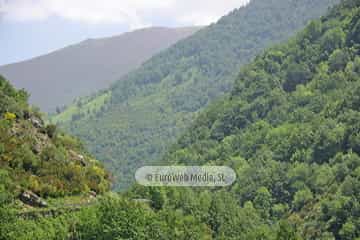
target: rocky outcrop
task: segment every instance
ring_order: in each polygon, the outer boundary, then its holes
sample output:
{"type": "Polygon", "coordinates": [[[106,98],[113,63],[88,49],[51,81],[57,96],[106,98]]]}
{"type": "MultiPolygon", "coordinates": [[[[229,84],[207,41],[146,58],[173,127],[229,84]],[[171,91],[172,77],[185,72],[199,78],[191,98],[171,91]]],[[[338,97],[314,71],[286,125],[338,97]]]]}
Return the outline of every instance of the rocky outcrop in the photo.
{"type": "Polygon", "coordinates": [[[35,207],[47,207],[48,205],[46,202],[37,195],[34,193],[28,190],[25,191],[24,190],[20,196],[20,200],[24,203],[30,206],[35,207]]]}
{"type": "Polygon", "coordinates": [[[31,116],[33,117],[29,117],[31,118],[29,119],[32,124],[35,128],[43,128],[44,126],[44,122],[42,121],[43,120],[34,116],[31,116]]]}
{"type": "Polygon", "coordinates": [[[86,161],[84,156],[75,152],[72,150],[69,151],[69,152],[71,159],[76,161],[80,163],[82,166],[86,166],[88,165],[87,161],[86,161]]]}
{"type": "Polygon", "coordinates": [[[97,193],[94,191],[89,191],[89,194],[90,198],[96,198],[97,197],[97,193]]]}

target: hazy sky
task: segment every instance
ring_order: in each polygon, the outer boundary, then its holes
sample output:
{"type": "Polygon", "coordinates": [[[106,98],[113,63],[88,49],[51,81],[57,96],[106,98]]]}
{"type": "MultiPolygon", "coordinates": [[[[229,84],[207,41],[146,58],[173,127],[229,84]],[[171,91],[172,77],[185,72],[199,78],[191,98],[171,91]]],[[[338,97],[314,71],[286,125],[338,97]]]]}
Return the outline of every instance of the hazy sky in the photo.
{"type": "Polygon", "coordinates": [[[205,25],[215,22],[222,16],[234,9],[243,6],[249,0],[0,0],[0,44],[1,48],[0,65],[31,58],[86,39],[117,35],[127,31],[150,26],[167,26],[171,27],[180,26],[205,25]]]}

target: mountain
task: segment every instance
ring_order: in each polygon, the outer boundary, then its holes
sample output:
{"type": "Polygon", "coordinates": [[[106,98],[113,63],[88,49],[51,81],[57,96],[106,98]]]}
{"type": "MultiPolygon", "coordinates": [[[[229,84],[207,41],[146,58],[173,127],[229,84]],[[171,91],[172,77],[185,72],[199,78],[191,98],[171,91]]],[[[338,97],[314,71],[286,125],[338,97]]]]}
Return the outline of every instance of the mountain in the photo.
{"type": "MultiPolygon", "coordinates": [[[[304,30],[285,43],[276,45],[260,54],[249,64],[241,68],[231,93],[207,107],[164,157],[162,164],[226,165],[231,167],[237,172],[237,180],[232,186],[211,188],[134,187],[130,191],[119,196],[114,194],[103,196],[90,205],[82,206],[75,211],[27,218],[13,214],[18,211],[11,205],[0,205],[0,240],[38,239],[104,239],[192,239],[301,240],[315,239],[326,240],[355,240],[360,238],[360,196],[358,191],[360,184],[360,143],[359,139],[360,125],[360,4],[358,0],[345,0],[320,19],[309,23],[304,30]]],[[[2,179],[0,186],[0,197],[4,187],[4,178],[1,174],[2,179]]],[[[13,121],[11,115],[7,113],[7,120],[13,121]]]]}
{"type": "MultiPolygon", "coordinates": [[[[196,239],[209,239],[210,233],[208,227],[191,216],[170,210],[166,211],[156,211],[153,204],[147,201],[119,196],[109,191],[110,183],[110,176],[99,163],[88,154],[78,140],[61,132],[53,125],[45,125],[41,117],[41,113],[29,106],[27,102],[28,94],[22,90],[16,90],[0,75],[0,240],[24,240],[28,239],[47,240],[66,239],[70,240],[93,239],[103,240],[120,239],[113,235],[122,235],[121,239],[189,239],[190,235],[196,239]],[[122,226],[117,225],[121,222],[122,226]]],[[[154,189],[154,194],[159,193],[154,189]]]]}
{"type": "MultiPolygon", "coordinates": [[[[330,239],[338,240],[359,239],[360,235],[360,88],[360,0],[346,0],[334,8],[325,16],[308,24],[306,28],[286,43],[274,46],[258,56],[248,65],[243,67],[230,94],[207,108],[177,142],[164,158],[162,164],[189,165],[224,165],[232,167],[237,172],[237,182],[232,186],[225,189],[215,188],[207,191],[203,189],[178,189],[162,188],[164,208],[181,209],[185,212],[192,213],[208,224],[212,230],[214,239],[330,239]]],[[[148,188],[134,191],[147,196],[148,188]]]]}
{"type": "Polygon", "coordinates": [[[77,101],[51,120],[56,123],[85,142],[91,153],[101,160],[115,176],[118,189],[127,187],[132,181],[135,169],[141,166],[153,164],[181,134],[202,109],[215,99],[231,90],[235,78],[240,68],[268,46],[285,40],[298,30],[305,26],[310,19],[316,18],[325,13],[328,7],[339,1],[329,0],[314,1],[310,0],[253,0],[246,6],[235,10],[212,25],[199,31],[195,34],[150,59],[139,68],[113,84],[110,88],[95,95],[77,101]]]}
{"type": "Polygon", "coordinates": [[[19,88],[23,88],[31,94],[30,99],[30,103],[40,106],[41,110],[49,112],[55,112],[56,108],[69,104],[77,97],[82,96],[89,95],[94,92],[107,87],[115,80],[140,66],[144,62],[149,59],[154,55],[169,47],[178,41],[191,35],[200,29],[199,27],[175,28],[174,29],[168,28],[154,27],[127,33],[113,37],[98,39],[89,39],[85,41],[33,59],[0,67],[0,73],[10,80],[15,87],[19,88]]]}
{"type": "MultiPolygon", "coordinates": [[[[321,19],[310,22],[305,29],[285,43],[276,45],[261,53],[250,63],[242,68],[230,93],[207,107],[165,156],[162,164],[185,164],[226,165],[231,167],[237,172],[237,181],[230,187],[203,188],[145,187],[135,186],[128,192],[120,195],[112,194],[103,196],[70,212],[60,212],[53,208],[46,214],[39,212],[29,218],[15,214],[20,211],[4,198],[4,191],[11,181],[4,174],[0,174],[0,240],[47,239],[94,239],[98,240],[127,239],[181,239],[222,240],[226,239],[267,240],[356,240],[360,238],[360,123],[360,2],[356,0],[344,0],[321,19]]],[[[5,113],[2,120],[13,123],[27,116],[19,110],[24,109],[26,94],[22,91],[15,91],[4,81],[0,81],[1,111],[5,113]]],[[[10,154],[10,156],[21,156],[25,154],[10,154]]]]}

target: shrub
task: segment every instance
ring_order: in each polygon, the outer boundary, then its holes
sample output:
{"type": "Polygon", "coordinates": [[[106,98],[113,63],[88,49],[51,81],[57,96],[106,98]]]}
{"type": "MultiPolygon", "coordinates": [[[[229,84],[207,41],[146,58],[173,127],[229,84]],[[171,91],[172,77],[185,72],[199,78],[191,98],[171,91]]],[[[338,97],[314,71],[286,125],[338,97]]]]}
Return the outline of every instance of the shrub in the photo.
{"type": "Polygon", "coordinates": [[[6,120],[10,120],[11,121],[15,119],[16,119],[16,115],[15,114],[10,112],[6,112],[4,115],[4,117],[6,120]]]}
{"type": "Polygon", "coordinates": [[[50,124],[46,126],[46,132],[49,137],[52,138],[56,135],[57,128],[56,125],[52,124],[50,124]]]}

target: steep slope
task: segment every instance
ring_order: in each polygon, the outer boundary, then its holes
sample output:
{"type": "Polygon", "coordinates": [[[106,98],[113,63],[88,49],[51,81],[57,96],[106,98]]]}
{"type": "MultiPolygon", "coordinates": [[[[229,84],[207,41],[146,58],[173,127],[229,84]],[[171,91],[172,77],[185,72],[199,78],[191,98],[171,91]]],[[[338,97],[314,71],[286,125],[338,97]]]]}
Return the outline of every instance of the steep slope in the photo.
{"type": "Polygon", "coordinates": [[[29,190],[43,197],[53,197],[66,196],[85,193],[91,190],[100,193],[107,192],[110,186],[109,176],[100,164],[85,152],[79,141],[58,131],[54,125],[45,125],[41,117],[40,113],[30,108],[27,103],[28,96],[26,92],[15,90],[4,78],[0,76],[0,179],[1,177],[0,190],[1,202],[6,197],[15,197],[25,190],[29,190]]]}
{"type": "Polygon", "coordinates": [[[30,93],[30,102],[40,107],[42,111],[54,112],[57,107],[62,107],[72,102],[76,97],[88,95],[94,92],[107,87],[115,80],[140,66],[144,62],[156,54],[172,45],[178,41],[189,36],[199,30],[199,27],[179,28],[172,29],[166,28],[155,27],[153,28],[143,29],[113,37],[100,39],[90,39],[85,41],[45,55],[23,62],[2,66],[0,68],[0,73],[10,80],[12,84],[19,88],[23,88],[30,93]]]}
{"type": "Polygon", "coordinates": [[[172,211],[156,211],[147,203],[140,200],[124,198],[108,192],[109,186],[109,177],[101,165],[87,154],[76,139],[58,132],[52,125],[44,125],[39,113],[31,109],[27,103],[27,93],[21,90],[17,91],[4,79],[0,75],[0,240],[53,240],[64,239],[73,240],[94,239],[101,240],[124,239],[201,239],[205,240],[210,239],[210,231],[208,227],[190,215],[172,211]]]}
{"type": "Polygon", "coordinates": [[[63,122],[62,126],[70,132],[84,140],[92,153],[104,162],[117,178],[118,186],[125,187],[132,178],[136,168],[143,165],[150,164],[164,153],[169,145],[183,130],[190,123],[194,116],[210,102],[230,90],[239,67],[246,63],[267,46],[286,39],[298,29],[304,26],[309,20],[320,16],[337,0],[322,0],[318,1],[306,0],[252,0],[250,4],[234,11],[215,24],[202,30],[151,59],[140,68],[118,81],[108,90],[88,99],[81,99],[53,119],[54,122],[63,122]]]}
{"type": "MultiPolygon", "coordinates": [[[[188,189],[179,191],[164,189],[163,195],[168,195],[162,201],[171,207],[194,213],[208,223],[217,239],[359,239],[360,235],[360,97],[360,2],[356,0],[347,0],[330,11],[328,15],[316,21],[311,22],[297,37],[284,44],[272,48],[256,58],[251,64],[243,68],[230,95],[212,105],[198,117],[195,123],[180,139],[164,159],[163,164],[209,165],[227,165],[233,167],[239,177],[233,186],[225,190],[214,189],[211,193],[211,204],[203,205],[209,198],[202,190],[196,191],[188,189]],[[280,228],[280,232],[273,231],[280,228]]],[[[144,188],[141,196],[148,196],[144,188]]]]}
{"type": "MultiPolygon", "coordinates": [[[[101,199],[96,207],[83,208],[79,212],[52,218],[26,219],[18,218],[0,201],[0,240],[41,239],[184,239],[306,240],[310,239],[331,240],[355,240],[360,238],[360,155],[359,124],[360,112],[360,2],[356,0],[344,0],[340,5],[334,8],[324,17],[307,25],[306,29],[287,43],[273,47],[257,57],[252,63],[242,69],[230,95],[207,108],[167,155],[163,163],[229,165],[237,171],[238,179],[235,185],[227,188],[148,188],[136,187],[124,196],[134,200],[115,197],[101,199]]],[[[0,106],[10,106],[7,110],[22,115],[16,110],[23,107],[24,92],[14,92],[5,84],[6,94],[1,99],[18,99],[0,106]]],[[[14,120],[14,114],[5,114],[8,121],[14,120]]],[[[0,194],[5,184],[1,174],[0,194]]]]}

